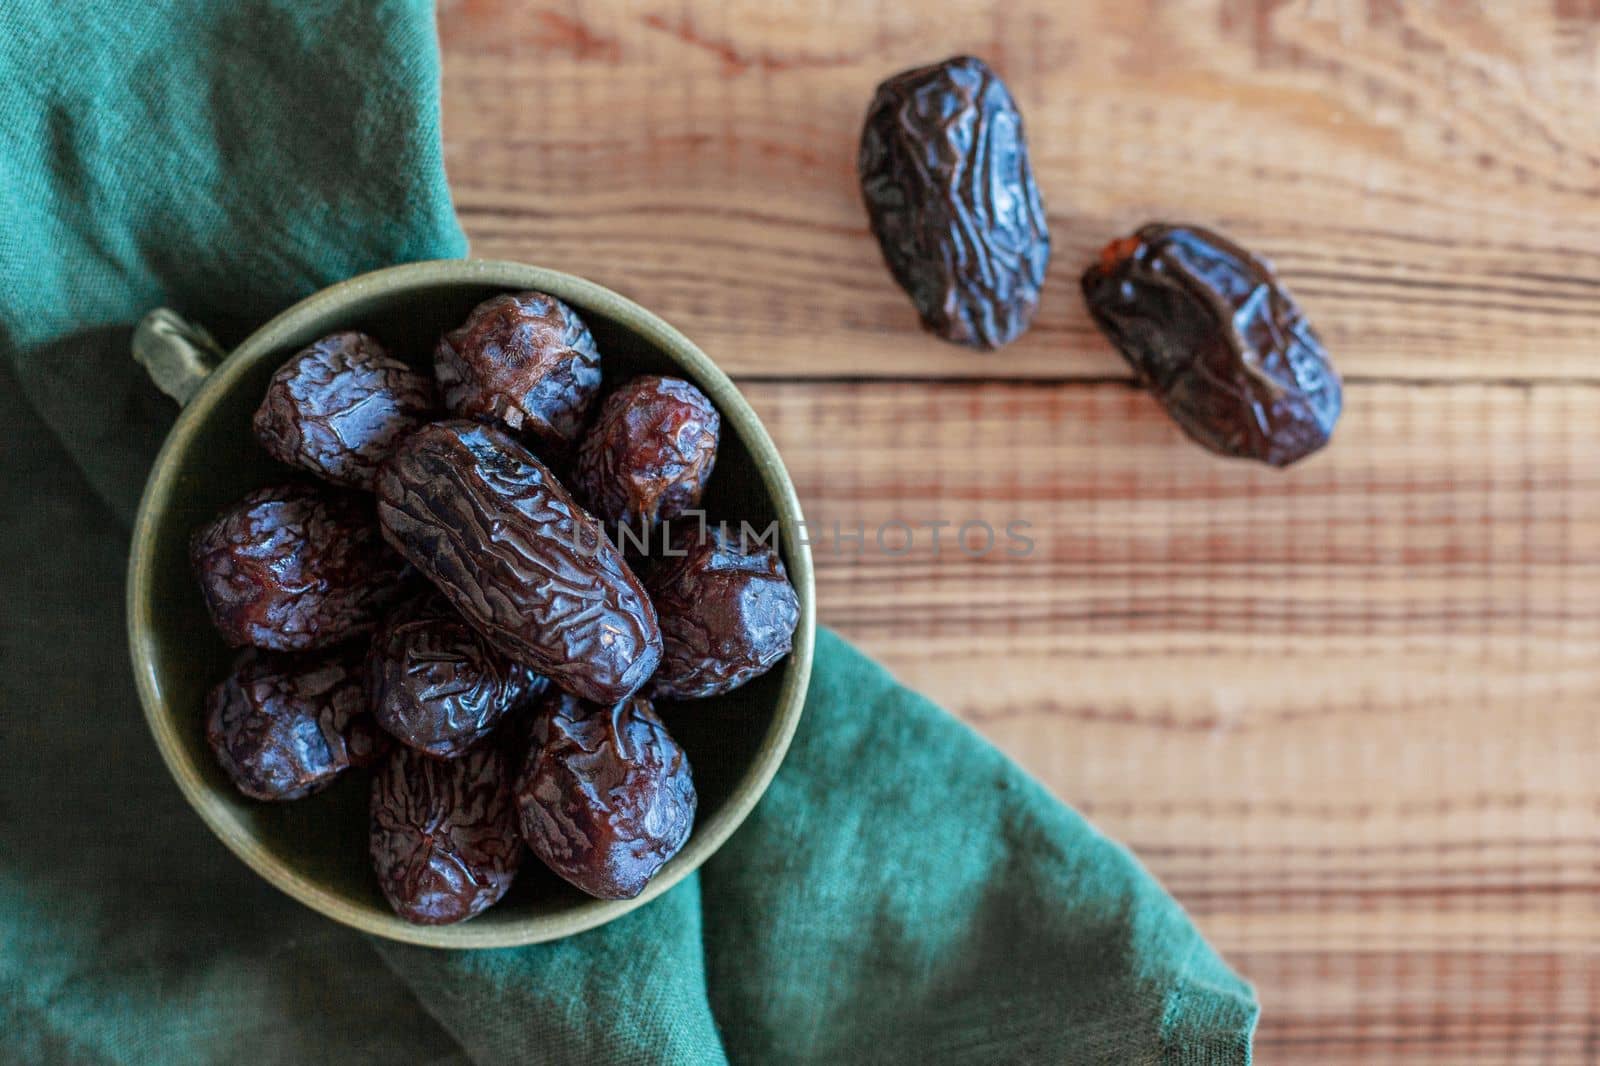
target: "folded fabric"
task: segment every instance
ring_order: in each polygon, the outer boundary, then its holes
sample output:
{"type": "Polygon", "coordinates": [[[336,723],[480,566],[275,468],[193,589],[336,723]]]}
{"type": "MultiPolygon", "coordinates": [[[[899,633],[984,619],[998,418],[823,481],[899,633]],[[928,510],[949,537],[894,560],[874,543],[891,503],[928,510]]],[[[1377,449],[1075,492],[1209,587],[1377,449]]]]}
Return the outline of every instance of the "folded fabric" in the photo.
{"type": "Polygon", "coordinates": [[[226,346],[293,302],[335,280],[400,261],[465,255],[466,247],[444,180],[438,120],[438,53],[431,0],[267,2],[260,0],[115,0],[88,6],[44,0],[8,0],[0,6],[0,208],[0,346],[30,401],[48,420],[93,486],[124,520],[131,519],[147,469],[172,417],[171,404],[151,390],[127,355],[132,326],[142,312],[165,303],[212,330],[226,346]]]}
{"type": "Polygon", "coordinates": [[[187,809],[144,733],[124,648],[121,596],[128,516],[174,408],[137,373],[126,347],[132,324],[150,305],[171,304],[233,340],[298,297],[353,273],[399,261],[465,253],[445,184],[437,128],[438,61],[431,4],[418,0],[108,2],[93,17],[55,0],[13,0],[0,8],[0,205],[0,435],[6,468],[0,508],[1,696],[5,706],[0,768],[0,1017],[9,1061],[747,1063],[1248,1062],[1256,1008],[1250,989],[1213,954],[1180,909],[1136,863],[955,719],[901,686],[836,635],[821,633],[805,716],[788,759],[753,817],[703,869],[657,901],[603,928],[557,943],[503,951],[439,952],[367,939],[277,895],[226,852],[187,809]]]}

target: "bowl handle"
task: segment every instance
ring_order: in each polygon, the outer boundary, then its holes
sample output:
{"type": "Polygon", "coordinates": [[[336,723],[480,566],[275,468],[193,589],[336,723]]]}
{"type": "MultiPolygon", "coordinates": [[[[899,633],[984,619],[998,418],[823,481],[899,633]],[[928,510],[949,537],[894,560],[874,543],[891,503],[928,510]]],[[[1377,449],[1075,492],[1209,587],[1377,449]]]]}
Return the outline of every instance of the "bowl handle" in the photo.
{"type": "Polygon", "coordinates": [[[136,328],[131,343],[133,358],[142,365],[156,386],[180,405],[186,405],[225,355],[208,331],[167,308],[158,308],[145,315],[136,328]]]}

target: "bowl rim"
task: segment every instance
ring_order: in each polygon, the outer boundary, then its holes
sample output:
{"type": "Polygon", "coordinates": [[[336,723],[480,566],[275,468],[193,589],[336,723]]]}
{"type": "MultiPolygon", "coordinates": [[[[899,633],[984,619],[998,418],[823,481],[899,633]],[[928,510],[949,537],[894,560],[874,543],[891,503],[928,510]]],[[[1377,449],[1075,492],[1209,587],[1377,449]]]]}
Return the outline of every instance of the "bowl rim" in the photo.
{"type": "Polygon", "coordinates": [[[274,887],[337,922],[395,941],[442,948],[512,947],[564,938],[612,921],[665,893],[706,862],[744,822],[770,784],[791,743],[804,706],[815,643],[815,590],[812,553],[804,536],[801,506],[788,472],[758,416],[725,373],[693,342],[650,310],[596,283],[567,273],[507,260],[458,259],[412,262],[371,271],[321,289],[268,320],[229,353],[177,415],[148,474],[132,531],[126,586],[126,611],[130,656],[144,716],[165,763],[189,804],[225,846],[274,887]],[[448,283],[539,290],[619,322],[688,371],[744,442],[778,515],[788,568],[802,608],[774,717],[752,763],[714,818],[697,824],[685,848],[632,900],[587,899],[570,910],[481,926],[472,921],[446,926],[412,925],[392,913],[372,911],[350,904],[266,851],[229,807],[211,793],[168,720],[154,665],[153,551],[157,516],[169,505],[176,486],[177,462],[220,399],[252,364],[287,345],[307,319],[331,313],[375,288],[404,293],[448,283]]]}

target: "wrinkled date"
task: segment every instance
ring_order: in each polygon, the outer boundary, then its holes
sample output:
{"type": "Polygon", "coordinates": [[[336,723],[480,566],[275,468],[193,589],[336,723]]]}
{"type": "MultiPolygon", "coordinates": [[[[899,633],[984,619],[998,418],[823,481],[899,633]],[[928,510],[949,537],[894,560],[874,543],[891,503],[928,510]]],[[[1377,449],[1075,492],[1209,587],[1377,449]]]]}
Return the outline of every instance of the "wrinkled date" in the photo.
{"type": "Polygon", "coordinates": [[[300,484],[285,484],[254,491],[197,532],[190,543],[190,557],[214,624],[231,645],[294,651],[325,647],[370,631],[402,594],[403,561],[386,547],[373,520],[370,503],[355,494],[319,490],[300,484]]]}
{"type": "Polygon", "coordinates": [[[683,379],[646,376],[633,379],[604,399],[595,423],[579,448],[576,486],[593,513],[604,520],[648,532],[661,520],[668,520],[698,506],[715,463],[721,417],[704,393],[683,379]]]}
{"type": "Polygon", "coordinates": [[[980,60],[972,57],[955,57],[934,65],[906,71],[880,84],[868,113],[860,145],[858,171],[871,226],[895,280],[909,294],[926,327],[943,339],[981,349],[995,349],[1021,336],[1032,322],[1050,256],[1050,241],[1045,213],[1033,176],[1021,118],[1002,80],[980,60]]]}
{"type": "Polygon", "coordinates": [[[376,488],[383,535],[441,589],[457,611],[504,654],[535,669],[566,690],[597,703],[613,704],[639,688],[654,670],[661,656],[661,637],[654,609],[640,584],[599,525],[528,451],[497,429],[459,420],[427,426],[408,436],[381,471],[376,488]]]}
{"type": "Polygon", "coordinates": [[[1254,459],[1282,468],[1325,446],[1341,411],[1341,383],[1321,343],[1290,294],[1278,282],[1270,265],[1219,234],[1195,227],[1151,223],[1129,238],[1113,242],[1081,279],[1091,316],[1184,431],[1202,446],[1222,455],[1254,459]]]}
{"type": "Polygon", "coordinates": [[[373,778],[370,806],[370,852],[381,890],[397,914],[413,924],[439,925],[467,920],[497,902],[509,888],[524,856],[505,754],[490,743],[451,760],[436,760],[406,747],[397,747],[373,778]]]}
{"type": "Polygon", "coordinates": [[[243,794],[259,800],[280,801],[302,798],[325,788],[344,770],[373,762],[387,745],[367,709],[358,656],[347,654],[300,656],[265,653],[249,648],[237,657],[227,678],[211,689],[207,697],[206,738],[218,762],[243,794]]]}
{"type": "Polygon", "coordinates": [[[294,356],[275,373],[253,421],[256,436],[272,457],[350,487],[370,489],[378,464],[385,458],[396,438],[425,421],[437,402],[432,380],[390,356],[374,337],[348,330],[322,338],[294,356]]]}
{"type": "Polygon", "coordinates": [[[759,544],[754,551],[743,551],[737,537],[708,526],[703,537],[698,529],[679,529],[672,543],[681,556],[665,555],[648,575],[647,588],[658,611],[664,646],[662,661],[649,690],[655,698],[691,699],[708,697],[727,692],[770,670],[790,650],[799,615],[798,597],[775,550],[759,544]]]}
{"type": "Polygon", "coordinates": [[[572,309],[552,296],[532,291],[495,296],[474,308],[463,325],[442,337],[435,351],[435,373],[448,408],[461,417],[496,420],[537,446],[553,446],[559,452],[574,444],[601,383],[600,356],[587,326],[572,309]]]}
{"type": "Polygon", "coordinates": [[[559,692],[545,695],[532,731],[536,744],[530,751],[515,786],[521,832],[535,855],[560,876],[589,895],[609,900],[637,897],[660,868],[681,849],[692,829],[697,800],[687,757],[645,699],[639,696],[609,707],[590,705],[559,692]]]}
{"type": "Polygon", "coordinates": [[[480,634],[459,617],[439,593],[432,593],[397,610],[379,628],[367,657],[368,687],[374,717],[388,733],[411,747],[439,758],[455,758],[489,734],[509,711],[538,693],[546,681],[531,669],[509,660],[493,649],[480,634]]]}

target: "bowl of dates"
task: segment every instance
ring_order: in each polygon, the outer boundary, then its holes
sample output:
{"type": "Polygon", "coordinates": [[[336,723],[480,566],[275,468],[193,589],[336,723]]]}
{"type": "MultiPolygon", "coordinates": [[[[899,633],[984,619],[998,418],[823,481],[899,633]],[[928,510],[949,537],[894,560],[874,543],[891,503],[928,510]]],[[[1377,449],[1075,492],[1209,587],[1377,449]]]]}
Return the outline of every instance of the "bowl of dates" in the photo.
{"type": "Polygon", "coordinates": [[[163,758],[188,800],[223,843],[274,886],[331,918],[390,939],[443,947],[504,947],[556,939],[605,923],[666,891],[710,857],[750,813],[778,769],[802,712],[814,641],[812,564],[793,487],[770,438],[729,379],[691,341],[638,305],[583,279],[516,263],[463,260],[401,265],[331,286],[285,311],[224,355],[207,332],[168,311],[152,312],[134,335],[135,356],[183,407],[150,473],[134,529],[127,590],[131,656],[143,708],[163,758]]]}

